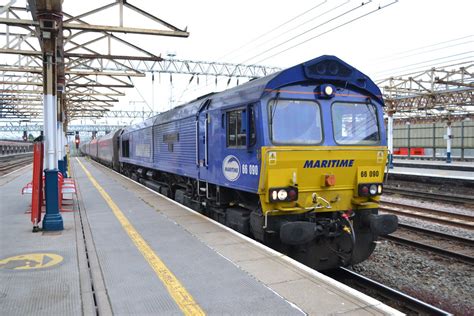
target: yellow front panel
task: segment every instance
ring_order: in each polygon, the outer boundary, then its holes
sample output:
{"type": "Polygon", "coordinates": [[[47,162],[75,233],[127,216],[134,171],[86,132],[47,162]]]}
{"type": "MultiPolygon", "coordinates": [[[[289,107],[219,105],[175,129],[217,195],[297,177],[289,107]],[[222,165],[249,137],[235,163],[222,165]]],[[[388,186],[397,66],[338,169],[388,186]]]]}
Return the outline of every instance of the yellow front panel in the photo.
{"type": "Polygon", "coordinates": [[[259,186],[259,192],[263,211],[301,212],[310,211],[317,205],[316,211],[331,211],[373,207],[378,198],[361,198],[357,197],[358,183],[382,183],[387,156],[387,148],[383,146],[372,147],[362,146],[312,147],[303,147],[289,146],[287,147],[262,147],[262,156],[261,176],[259,186]],[[268,194],[269,188],[296,186],[299,192],[298,201],[292,202],[270,203],[268,194]],[[335,177],[335,185],[327,185],[325,178],[331,175],[335,177]]]}

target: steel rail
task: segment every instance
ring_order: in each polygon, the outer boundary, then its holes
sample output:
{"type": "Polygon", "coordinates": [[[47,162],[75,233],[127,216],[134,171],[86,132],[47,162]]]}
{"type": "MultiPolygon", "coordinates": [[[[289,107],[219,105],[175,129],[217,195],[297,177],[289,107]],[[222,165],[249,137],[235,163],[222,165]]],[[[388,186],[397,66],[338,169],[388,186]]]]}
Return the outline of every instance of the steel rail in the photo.
{"type": "Polygon", "coordinates": [[[451,194],[447,194],[440,192],[427,192],[410,189],[397,188],[389,186],[384,186],[384,193],[399,194],[406,196],[421,198],[425,198],[439,201],[455,203],[459,204],[470,204],[474,203],[474,197],[472,196],[461,195],[452,193],[451,194]]]}
{"type": "Polygon", "coordinates": [[[26,152],[22,153],[17,153],[5,155],[0,155],[0,163],[6,162],[15,159],[21,159],[25,157],[31,157],[33,156],[33,152],[26,152]]]}
{"type": "Polygon", "coordinates": [[[34,157],[30,156],[28,157],[24,157],[15,161],[10,161],[12,160],[2,162],[0,165],[0,175],[6,174],[7,173],[12,170],[14,171],[15,168],[20,167],[27,165],[31,163],[33,158],[34,157]]]}
{"type": "Polygon", "coordinates": [[[396,303],[400,303],[405,308],[409,310],[409,314],[416,313],[424,315],[453,315],[445,311],[427,303],[417,299],[404,293],[377,282],[357,273],[346,268],[340,268],[336,270],[334,278],[340,281],[349,280],[364,288],[373,290],[378,294],[396,303]]]}
{"type": "Polygon", "coordinates": [[[457,236],[438,231],[433,230],[415,226],[410,225],[401,223],[397,225],[402,228],[426,234],[432,235],[436,237],[448,239],[451,241],[455,242],[464,243],[470,246],[474,247],[474,239],[471,239],[457,236]]]}
{"type": "MultiPolygon", "coordinates": [[[[389,240],[396,243],[420,249],[440,255],[450,258],[456,259],[465,263],[472,265],[474,265],[474,257],[460,252],[457,252],[442,248],[426,243],[400,236],[396,233],[389,235],[380,237],[383,239],[389,240]]],[[[426,229],[403,224],[399,224],[399,227],[403,228],[409,231],[416,232],[420,232],[424,234],[443,238],[449,241],[454,241],[459,242],[464,244],[468,247],[472,247],[474,244],[473,240],[450,235],[426,229]]]]}
{"type": "Polygon", "coordinates": [[[447,225],[473,230],[474,228],[474,217],[469,215],[460,214],[444,211],[436,210],[408,205],[395,203],[391,202],[382,202],[379,207],[379,211],[410,217],[415,218],[426,220],[442,224],[447,225]]]}

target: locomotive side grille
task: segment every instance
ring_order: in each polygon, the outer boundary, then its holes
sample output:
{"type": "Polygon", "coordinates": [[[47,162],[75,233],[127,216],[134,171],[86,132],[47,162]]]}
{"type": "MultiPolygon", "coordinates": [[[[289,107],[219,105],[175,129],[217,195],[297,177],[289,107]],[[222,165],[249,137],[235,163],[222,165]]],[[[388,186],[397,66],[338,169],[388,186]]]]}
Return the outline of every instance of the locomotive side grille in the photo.
{"type": "Polygon", "coordinates": [[[162,124],[155,126],[153,131],[154,135],[154,162],[163,167],[181,165],[195,165],[195,141],[196,137],[195,122],[195,117],[191,117],[184,120],[162,124]],[[166,135],[170,135],[174,133],[178,133],[179,130],[179,137],[176,137],[175,141],[171,141],[166,135]]]}

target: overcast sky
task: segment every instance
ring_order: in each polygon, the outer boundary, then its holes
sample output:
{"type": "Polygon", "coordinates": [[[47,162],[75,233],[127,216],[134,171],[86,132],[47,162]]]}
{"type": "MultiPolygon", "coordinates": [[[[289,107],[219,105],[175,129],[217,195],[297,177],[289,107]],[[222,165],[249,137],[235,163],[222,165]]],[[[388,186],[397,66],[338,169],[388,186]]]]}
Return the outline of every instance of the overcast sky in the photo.
{"type": "MultiPolygon", "coordinates": [[[[335,55],[354,66],[374,79],[380,79],[399,74],[430,68],[434,66],[447,65],[474,60],[474,38],[473,23],[474,1],[470,0],[431,1],[427,0],[371,1],[361,6],[362,1],[335,0],[263,1],[251,0],[229,1],[208,0],[192,1],[167,1],[129,0],[128,2],[182,29],[186,27],[190,34],[189,38],[177,38],[128,35],[119,35],[156,54],[166,58],[169,53],[177,54],[175,58],[183,59],[269,65],[285,68],[325,54],[335,55]]],[[[162,111],[169,108],[170,92],[176,105],[213,90],[223,90],[227,85],[227,80],[220,80],[217,88],[212,77],[207,83],[203,76],[198,86],[195,80],[189,85],[189,76],[173,76],[174,88],[170,88],[169,75],[163,74],[155,79],[155,105],[152,104],[151,76],[134,80],[137,89],[126,89],[127,97],[123,97],[117,108],[162,111]]],[[[86,1],[64,0],[63,11],[79,14],[112,1],[86,1]]],[[[156,28],[161,26],[136,15],[133,11],[125,10],[125,26],[156,28]]],[[[118,9],[112,9],[89,18],[88,22],[98,24],[110,24],[118,21],[118,9]]],[[[16,5],[22,5],[24,1],[18,0],[16,5]]],[[[0,0],[3,5],[10,0],[0,0]]],[[[230,86],[236,85],[236,81],[231,81],[230,86]]]]}

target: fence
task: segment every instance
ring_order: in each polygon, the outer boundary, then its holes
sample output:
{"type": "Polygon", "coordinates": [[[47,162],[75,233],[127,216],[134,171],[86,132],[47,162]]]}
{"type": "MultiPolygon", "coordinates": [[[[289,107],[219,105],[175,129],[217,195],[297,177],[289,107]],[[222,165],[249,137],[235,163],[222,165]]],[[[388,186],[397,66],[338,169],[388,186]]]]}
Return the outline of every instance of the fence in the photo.
{"type": "Polygon", "coordinates": [[[24,153],[31,152],[33,151],[33,144],[28,142],[20,142],[0,141],[0,155],[8,155],[24,153]]]}
{"type": "MultiPolygon", "coordinates": [[[[394,153],[398,153],[402,155],[411,156],[435,158],[446,158],[446,153],[447,141],[445,137],[447,133],[447,127],[446,123],[434,123],[432,124],[421,124],[399,125],[394,125],[393,135],[394,153]]],[[[453,122],[451,126],[452,143],[451,158],[470,159],[474,158],[474,121],[463,121],[461,122],[453,122]]]]}

